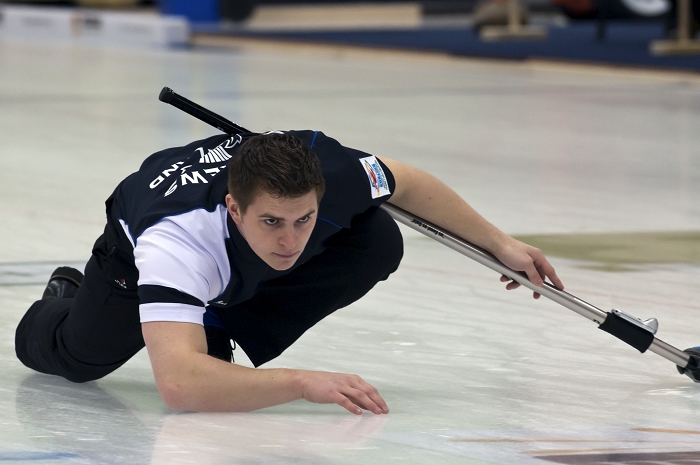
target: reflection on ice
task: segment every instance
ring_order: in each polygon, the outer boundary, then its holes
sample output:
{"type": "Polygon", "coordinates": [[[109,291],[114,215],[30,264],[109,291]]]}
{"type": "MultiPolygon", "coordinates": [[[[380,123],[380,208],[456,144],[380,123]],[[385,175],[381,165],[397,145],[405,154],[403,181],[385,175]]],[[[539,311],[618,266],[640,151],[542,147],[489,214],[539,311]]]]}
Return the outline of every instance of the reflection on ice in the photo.
{"type": "Polygon", "coordinates": [[[15,404],[18,419],[33,449],[44,451],[57,457],[74,457],[80,462],[109,464],[114,463],[149,464],[155,431],[145,425],[125,406],[116,398],[94,383],[76,384],[52,376],[33,374],[24,379],[17,388],[15,404]]]}
{"type": "Polygon", "coordinates": [[[293,415],[261,412],[245,413],[170,413],[165,416],[144,414],[131,409],[96,383],[75,384],[50,376],[36,374],[26,377],[17,388],[15,404],[17,416],[27,440],[22,449],[0,453],[0,460],[60,461],[67,460],[71,463],[106,464],[186,464],[251,463],[328,464],[334,462],[324,456],[335,449],[367,449],[367,441],[380,432],[388,416],[366,414],[359,417],[343,413],[336,415],[293,415]]]}
{"type": "Polygon", "coordinates": [[[382,428],[387,416],[383,415],[342,416],[334,415],[288,415],[257,412],[245,414],[204,413],[171,415],[166,418],[156,440],[151,464],[156,465],[167,465],[176,462],[182,464],[242,463],[247,464],[270,463],[322,465],[336,462],[323,456],[335,449],[364,448],[368,439],[374,437],[382,428]]]}

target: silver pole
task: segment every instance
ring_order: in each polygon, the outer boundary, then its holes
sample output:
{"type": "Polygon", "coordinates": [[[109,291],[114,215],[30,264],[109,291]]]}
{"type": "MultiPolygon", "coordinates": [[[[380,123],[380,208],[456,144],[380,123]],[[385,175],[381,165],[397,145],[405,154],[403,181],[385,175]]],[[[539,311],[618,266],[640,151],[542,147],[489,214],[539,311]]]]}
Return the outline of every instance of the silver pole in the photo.
{"type": "MultiPolygon", "coordinates": [[[[546,282],[542,287],[535,286],[527,277],[525,273],[513,270],[503,264],[490,253],[400,208],[385,202],[381,207],[391,215],[393,219],[431,238],[493,270],[514,280],[524,286],[552,300],[600,325],[607,317],[607,313],[567,292],[558,289],[546,282]]],[[[691,357],[686,353],[656,338],[648,349],[681,367],[687,367],[691,357]]]]}
{"type": "Polygon", "coordinates": [[[676,364],[676,365],[686,368],[690,360],[690,356],[686,353],[672,346],[657,338],[655,338],[648,350],[676,364]]]}

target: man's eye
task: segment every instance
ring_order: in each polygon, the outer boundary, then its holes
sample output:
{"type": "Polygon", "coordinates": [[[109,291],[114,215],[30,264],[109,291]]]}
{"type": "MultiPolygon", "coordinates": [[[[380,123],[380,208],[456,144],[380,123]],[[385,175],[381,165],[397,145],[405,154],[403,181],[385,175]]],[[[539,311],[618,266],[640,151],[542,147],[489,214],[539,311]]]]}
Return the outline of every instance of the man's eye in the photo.
{"type": "Polygon", "coordinates": [[[278,220],[276,219],[264,219],[265,223],[269,225],[273,225],[277,224],[278,220]]]}
{"type": "Polygon", "coordinates": [[[304,223],[309,221],[310,220],[310,216],[306,216],[298,220],[298,222],[304,223]]]}

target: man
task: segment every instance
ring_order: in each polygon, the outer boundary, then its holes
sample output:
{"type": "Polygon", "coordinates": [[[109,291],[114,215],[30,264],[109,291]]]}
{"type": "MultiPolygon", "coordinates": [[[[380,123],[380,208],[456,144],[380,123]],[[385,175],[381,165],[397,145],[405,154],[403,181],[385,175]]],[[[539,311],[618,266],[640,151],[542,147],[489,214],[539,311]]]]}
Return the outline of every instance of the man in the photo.
{"type": "MultiPolygon", "coordinates": [[[[508,237],[476,213],[458,195],[431,175],[407,165],[347,148],[318,131],[289,131],[261,135],[215,136],[183,147],[161,151],[146,159],[139,171],[124,179],[107,202],[107,227],[95,245],[84,274],[65,266],[54,271],[42,299],[32,305],[16,329],[16,353],[28,368],[80,382],[97,379],[115,370],[146,345],[159,391],[169,408],[199,411],[249,411],[302,398],[316,403],[337,403],[353,413],[388,413],[387,405],[377,390],[356,375],[285,369],[254,369],[232,364],[230,339],[240,345],[256,367],[279,355],[305,331],[330,313],[355,301],[397,269],[403,253],[402,238],[394,221],[379,207],[385,200],[435,223],[494,253],[506,265],[525,272],[539,286],[547,276],[557,287],[564,288],[541,251],[508,237]]],[[[506,289],[515,289],[518,283],[510,282],[506,289]]]]}

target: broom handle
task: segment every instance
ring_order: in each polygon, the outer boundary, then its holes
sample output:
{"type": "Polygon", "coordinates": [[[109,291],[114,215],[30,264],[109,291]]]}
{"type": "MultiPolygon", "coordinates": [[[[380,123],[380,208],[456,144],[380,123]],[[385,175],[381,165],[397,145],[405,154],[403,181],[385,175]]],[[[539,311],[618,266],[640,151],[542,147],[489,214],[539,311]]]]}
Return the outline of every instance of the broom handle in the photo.
{"type": "MultiPolygon", "coordinates": [[[[504,265],[488,252],[432,224],[393,205],[386,203],[380,207],[386,211],[397,221],[415,230],[424,234],[491,269],[514,280],[524,286],[552,300],[600,325],[604,323],[607,318],[620,318],[611,313],[607,313],[567,292],[558,289],[547,283],[539,287],[530,282],[525,273],[512,270],[504,265]]],[[[246,129],[176,93],[168,87],[164,87],[159,95],[159,99],[231,135],[251,132],[246,129]]],[[[645,350],[649,350],[684,368],[692,366],[697,369],[691,362],[690,355],[654,337],[650,344],[645,350]]],[[[619,334],[610,333],[625,341],[619,334]]],[[[632,323],[623,323],[628,326],[632,323]]]]}
{"type": "MultiPolygon", "coordinates": [[[[533,284],[527,277],[525,273],[513,270],[503,264],[490,253],[404,210],[386,202],[380,207],[391,215],[394,220],[415,230],[501,274],[571,310],[600,325],[608,318],[609,314],[569,293],[556,288],[547,282],[541,288],[533,284]]],[[[647,350],[651,351],[681,367],[686,367],[690,360],[690,355],[656,338],[655,338],[647,350]]]]}

